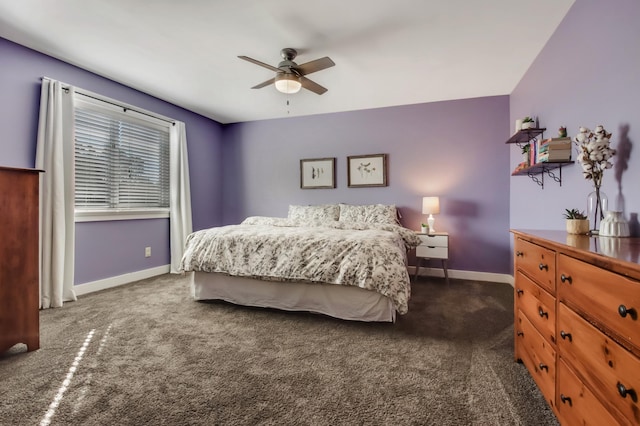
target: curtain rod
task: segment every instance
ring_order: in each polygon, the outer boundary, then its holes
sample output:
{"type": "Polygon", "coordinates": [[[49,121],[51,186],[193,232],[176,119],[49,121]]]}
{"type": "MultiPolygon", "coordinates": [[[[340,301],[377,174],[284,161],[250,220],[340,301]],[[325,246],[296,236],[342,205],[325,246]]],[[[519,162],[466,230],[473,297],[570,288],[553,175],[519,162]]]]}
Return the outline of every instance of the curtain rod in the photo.
{"type": "MultiPolygon", "coordinates": [[[[110,104],[123,109],[125,111],[130,110],[140,114],[144,115],[169,123],[175,127],[176,120],[161,116],[156,114],[143,111],[140,110],[135,107],[121,103],[121,102],[107,98],[101,95],[90,92],[83,89],[76,88],[75,92],[83,96],[103,102],[110,104]]],[[[68,90],[71,85],[61,82],[63,89],[68,90]]],[[[53,81],[55,80],[45,76],[40,79],[42,80],[53,81]]]]}

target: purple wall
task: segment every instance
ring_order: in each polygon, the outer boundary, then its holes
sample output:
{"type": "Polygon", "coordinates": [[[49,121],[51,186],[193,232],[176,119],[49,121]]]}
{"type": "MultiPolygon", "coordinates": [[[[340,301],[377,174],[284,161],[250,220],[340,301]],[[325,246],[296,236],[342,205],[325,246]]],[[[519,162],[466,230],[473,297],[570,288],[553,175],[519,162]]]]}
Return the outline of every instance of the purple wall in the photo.
{"type": "Polygon", "coordinates": [[[501,273],[508,273],[510,269],[509,200],[509,151],[503,143],[510,135],[508,96],[498,96],[302,117],[233,124],[225,127],[224,140],[224,223],[237,223],[249,215],[286,216],[289,204],[349,203],[353,204],[394,203],[400,208],[405,226],[416,230],[425,219],[421,212],[421,199],[427,195],[440,195],[442,212],[436,218],[436,230],[450,232],[450,265],[452,269],[501,273]],[[389,187],[347,188],[347,155],[388,153],[389,187]],[[320,157],[337,157],[337,189],[299,189],[299,159],[320,157]]]}
{"type": "MultiPolygon", "coordinates": [[[[613,133],[612,144],[618,150],[613,169],[604,172],[603,190],[608,196],[611,209],[624,210],[626,218],[631,221],[633,234],[638,235],[639,226],[637,216],[640,209],[640,195],[637,184],[640,179],[640,153],[634,147],[640,140],[640,5],[637,0],[580,0],[575,2],[565,18],[510,97],[510,109],[511,123],[527,115],[539,115],[540,125],[548,129],[544,136],[555,137],[559,126],[567,126],[569,136],[575,136],[580,126],[592,128],[600,124],[613,133]]],[[[512,228],[551,229],[565,229],[562,211],[566,208],[586,209],[587,194],[592,190],[591,182],[582,178],[580,165],[575,164],[562,169],[562,186],[547,180],[543,191],[527,177],[511,177],[510,223],[512,228]]],[[[519,148],[511,146],[511,170],[520,160],[519,148]]]]}
{"type": "MultiPolygon", "coordinates": [[[[221,224],[222,218],[222,170],[218,159],[222,156],[222,127],[219,123],[71,65],[0,38],[0,126],[4,134],[0,141],[0,164],[5,166],[34,167],[40,90],[40,77],[47,76],[181,121],[186,122],[192,188],[193,222],[195,230],[221,224]]],[[[153,220],[149,221],[124,221],[79,223],[76,228],[76,284],[84,283],[164,265],[170,263],[168,229],[168,220],[153,220]],[[144,249],[147,245],[152,247],[152,258],[144,258],[144,249]]]]}

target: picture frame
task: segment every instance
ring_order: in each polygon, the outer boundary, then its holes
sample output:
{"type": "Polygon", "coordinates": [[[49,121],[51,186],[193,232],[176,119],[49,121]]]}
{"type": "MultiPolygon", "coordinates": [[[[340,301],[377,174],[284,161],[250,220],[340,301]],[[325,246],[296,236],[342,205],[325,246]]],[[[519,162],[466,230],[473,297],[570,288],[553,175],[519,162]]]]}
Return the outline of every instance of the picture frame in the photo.
{"type": "Polygon", "coordinates": [[[387,154],[373,154],[369,155],[347,156],[347,165],[348,187],[352,188],[357,187],[382,187],[388,185],[387,176],[387,154]]]}
{"type": "Polygon", "coordinates": [[[300,159],[300,189],[332,189],[336,187],[335,169],[336,157],[331,157],[327,158],[300,159]]]}

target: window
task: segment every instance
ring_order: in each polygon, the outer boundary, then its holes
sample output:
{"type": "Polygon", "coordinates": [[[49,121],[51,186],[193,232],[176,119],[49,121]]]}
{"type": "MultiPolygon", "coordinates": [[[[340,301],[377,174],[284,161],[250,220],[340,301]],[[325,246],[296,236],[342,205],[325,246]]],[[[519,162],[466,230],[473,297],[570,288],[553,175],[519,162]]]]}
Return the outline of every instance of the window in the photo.
{"type": "Polygon", "coordinates": [[[77,93],[75,100],[75,207],[76,221],[123,219],[149,217],[168,217],[170,197],[169,190],[169,144],[171,123],[133,110],[77,93]]]}

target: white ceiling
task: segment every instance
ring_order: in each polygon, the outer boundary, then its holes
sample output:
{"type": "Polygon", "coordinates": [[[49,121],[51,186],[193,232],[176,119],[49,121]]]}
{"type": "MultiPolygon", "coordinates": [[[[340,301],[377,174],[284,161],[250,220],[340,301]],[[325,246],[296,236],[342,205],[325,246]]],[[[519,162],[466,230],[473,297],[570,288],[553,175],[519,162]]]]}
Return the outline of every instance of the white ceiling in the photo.
{"type": "Polygon", "coordinates": [[[297,0],[0,0],[0,36],[160,98],[223,123],[227,123],[335,112],[475,97],[510,94],[575,0],[329,0],[309,2],[297,0]],[[278,93],[273,86],[252,90],[252,86],[274,77],[271,71],[236,57],[244,55],[275,66],[281,61],[280,50],[286,46],[299,50],[298,65],[327,55],[336,63],[334,67],[309,75],[312,80],[328,88],[328,92],[320,96],[304,89],[296,95],[278,93]]]}

